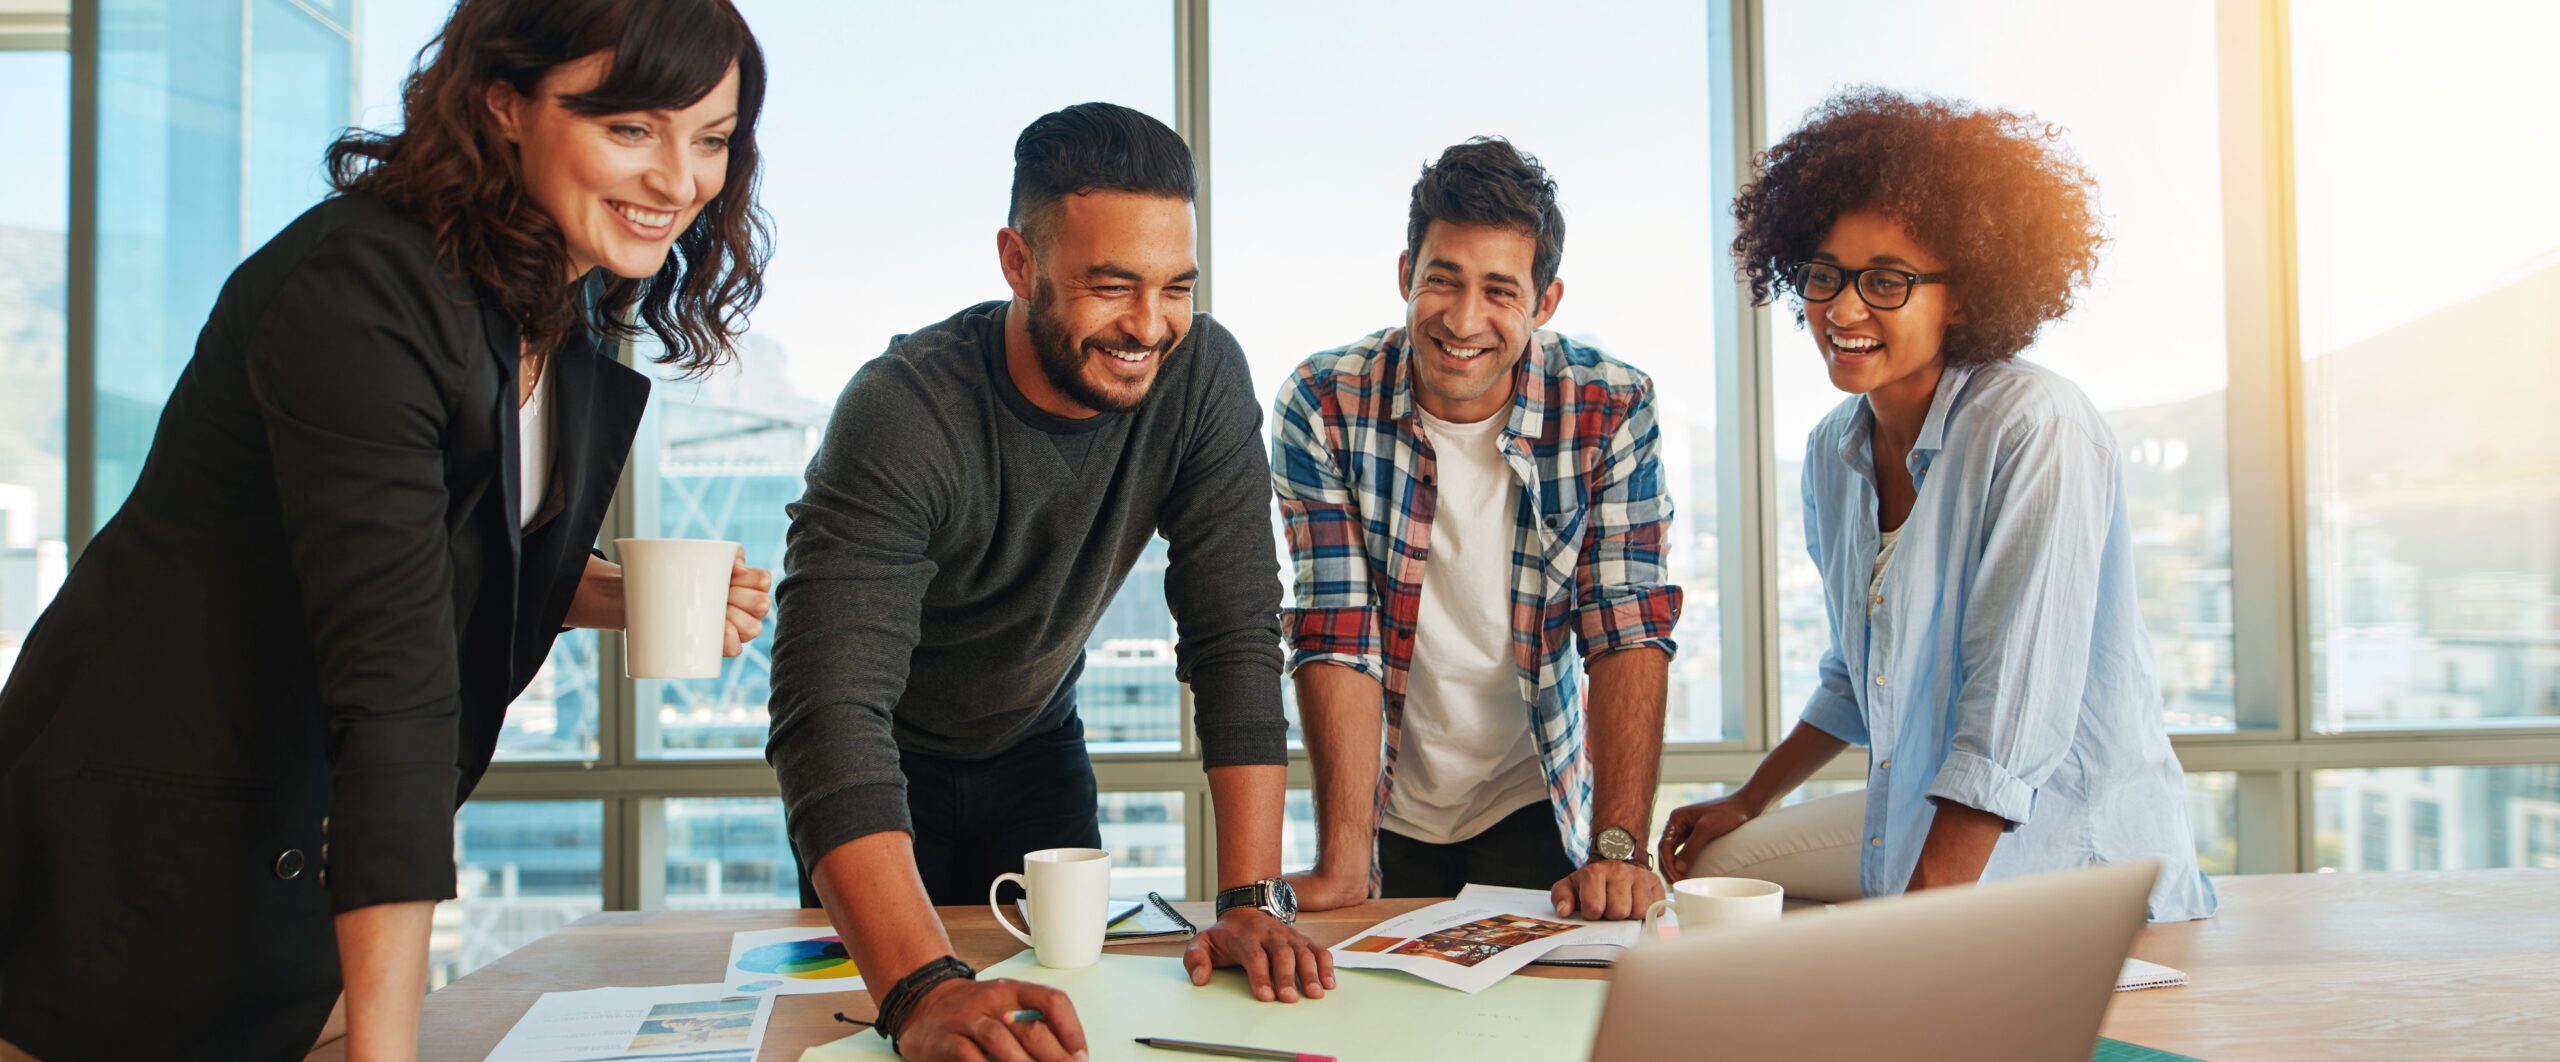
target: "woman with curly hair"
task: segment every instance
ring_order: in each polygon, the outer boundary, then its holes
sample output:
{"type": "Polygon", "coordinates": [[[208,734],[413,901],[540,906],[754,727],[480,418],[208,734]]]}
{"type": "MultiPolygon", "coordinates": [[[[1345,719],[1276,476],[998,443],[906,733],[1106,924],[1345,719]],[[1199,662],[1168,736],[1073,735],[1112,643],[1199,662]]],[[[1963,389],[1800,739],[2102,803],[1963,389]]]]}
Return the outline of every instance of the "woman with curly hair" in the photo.
{"type": "Polygon", "coordinates": [[[2159,860],[2148,912],[2155,921],[2208,917],[2216,899],[2195,861],[2179,763],[2167,737],[2133,576],[2120,453],[2107,423],[2078,388],[2050,370],[2016,360],[2044,323],[2065,315],[2103,245],[2092,180],[2050,127],[2028,115],[1866,88],[1834,96],[1760,159],[1760,174],[1737,196],[1735,256],[1760,305],[1788,291],[1843,402],[1810,433],[1802,478],[1806,540],[1822,579],[1832,639],[1801,722],[1735,793],[1675,810],[1659,846],[1672,875],[1741,875],[1776,881],[1796,896],[1832,902],[2115,861],[2159,860]],[[1866,789],[1774,811],[1779,800],[1853,743],[1872,749],[1866,789]]]}
{"type": "MultiPolygon", "coordinates": [[[[31,634],[0,702],[0,1050],[54,1059],[151,1056],[298,1057],[343,1026],[351,1059],[414,1057],[434,901],[455,896],[454,812],[490,763],[508,704],[532,679],[562,628],[623,626],[620,569],[589,554],[643,412],[649,379],[615,361],[607,339],[650,332],[676,368],[705,372],[728,359],[760,288],[765,228],[753,198],[764,69],[753,35],[728,0],[461,0],[405,86],[400,131],[346,136],[327,152],[336,193],[287,226],[230,275],[167,405],[136,487],[94,539],[31,634]]],[[[729,592],[728,651],[759,633],[771,577],[737,563],[729,592]]]]}

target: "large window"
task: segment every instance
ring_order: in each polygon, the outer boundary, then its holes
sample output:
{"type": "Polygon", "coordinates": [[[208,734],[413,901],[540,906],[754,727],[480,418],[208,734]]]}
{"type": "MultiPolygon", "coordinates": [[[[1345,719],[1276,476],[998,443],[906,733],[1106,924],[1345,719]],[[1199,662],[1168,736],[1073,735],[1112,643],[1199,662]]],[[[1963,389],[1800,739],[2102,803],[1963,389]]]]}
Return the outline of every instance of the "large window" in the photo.
{"type": "MultiPolygon", "coordinates": [[[[2108,414],[2122,452],[2142,604],[2207,872],[2560,866],[2560,564],[2560,344],[2560,208],[2540,187],[2560,155],[2538,112],[2535,45],[2560,33],[2560,16],[2533,5],[2456,0],[2417,12],[2375,1],[2207,0],[2107,9],[2003,0],[1475,5],[1462,20],[1334,0],[1278,8],[1176,0],[1073,10],[1027,0],[944,7],[740,0],[771,61],[762,194],[778,237],[767,296],[735,369],[658,385],[607,533],[736,538],[759,566],[782,567],[787,505],[845,381],[893,338],[1005,293],[994,259],[1016,133],[1038,113],[1092,98],[1135,105],[1204,141],[1208,307],[1243,341],[1262,397],[1306,356],[1403,321],[1390,283],[1420,165],[1467,136],[1503,134],[1552,168],[1571,224],[1558,330],[1631,362],[1654,377],[1676,517],[1672,577],[1687,589],[1657,813],[1736,787],[1803,706],[1827,634],[1795,497],[1805,432],[1840,401],[1783,305],[1761,322],[1716,310],[1733,281],[1714,231],[1745,161],[1841,83],[1873,83],[2027,111],[2059,125],[2098,180],[2110,236],[2094,288],[2024,356],[2068,376],[2108,414]],[[1445,56],[1502,66],[1482,90],[1443,87],[1445,56]]],[[[0,91],[16,117],[0,198],[0,670],[85,539],[123,499],[218,286],[240,259],[321,194],[320,151],[343,126],[396,127],[399,83],[451,0],[96,0],[61,45],[0,31],[0,91]]],[[[764,745],[770,635],[712,681],[636,683],[620,674],[617,636],[565,635],[504,723],[497,764],[454,824],[463,898],[437,913],[438,983],[594,909],[790,906],[799,886],[764,745]]],[[[1174,672],[1159,541],[1094,630],[1079,699],[1098,771],[1116,894],[1208,895],[1210,805],[1174,672]]],[[[1286,866],[1315,857],[1313,802],[1302,787],[1285,800],[1286,866]]],[[[1844,757],[1789,802],[1853,790],[1862,766],[1844,757]]]]}
{"type": "MultiPolygon", "coordinates": [[[[771,81],[759,139],[766,166],[760,193],[778,233],[767,293],[737,367],[699,383],[661,381],[652,403],[654,491],[644,492],[641,533],[740,540],[754,564],[781,571],[788,520],[783,507],[801,494],[803,473],[839,393],[856,368],[901,335],[931,325],[974,303],[1008,297],[995,257],[995,232],[1006,223],[1013,139],[1035,117],[1068,104],[1099,99],[1139,108],[1169,122],[1174,118],[1170,6],[1129,4],[1086,10],[1024,0],[967,6],[824,4],[751,0],[741,4],[766,52],[771,81]]],[[[1079,692],[1096,748],[1174,747],[1181,722],[1158,550],[1133,575],[1087,646],[1092,661],[1079,692]]],[[[668,757],[758,756],[767,733],[771,629],[717,679],[638,684],[642,749],[668,757]]]]}
{"type": "MultiPolygon", "coordinates": [[[[2226,360],[2213,8],[2203,3],[2131,7],[1977,2],[1948,6],[1847,0],[1835,4],[1765,4],[1766,124],[1772,142],[1798,127],[1810,109],[1845,83],[1867,83],[2024,111],[2065,128],[2069,143],[2096,177],[2109,234],[2095,281],[2065,320],[2047,326],[2023,357],[2062,373],[2104,410],[2118,438],[2141,598],[2170,727],[2185,731],[2234,725],[2228,503],[2224,420],[2226,360]],[[2107,47],[2053,47],[2054,41],[2101,41],[2107,47]]],[[[1830,642],[1817,573],[1805,550],[1799,483],[1807,433],[1846,397],[1831,386],[1811,336],[1791,323],[1791,300],[1775,310],[1774,388],[1782,706],[1790,727],[1817,684],[1816,664],[1830,642]]]]}
{"type": "Polygon", "coordinates": [[[0,379],[7,382],[0,390],[0,681],[5,681],[24,637],[67,573],[65,538],[67,485],[66,383],[69,61],[62,51],[0,51],[0,98],[12,101],[12,161],[0,170],[0,379]]]}
{"type": "Polygon", "coordinates": [[[2551,415],[2560,387],[2560,207],[2545,178],[2560,161],[2560,137],[2549,135],[2537,44],[2560,33],[2560,8],[2471,1],[2431,5],[2422,19],[2387,4],[2298,4],[2292,15],[2301,337],[2315,722],[2319,731],[2560,723],[2560,420],[2551,415]],[[2441,148],[2416,152],[2384,130],[2403,130],[2441,148]]]}
{"type": "Polygon", "coordinates": [[[1704,5],[1656,1],[1583,7],[1561,20],[1551,5],[1512,0],[1471,5],[1460,19],[1447,10],[1326,0],[1310,4],[1220,6],[1211,24],[1215,313],[1241,339],[1266,402],[1305,357],[1406,321],[1395,268],[1405,245],[1410,190],[1423,164],[1466,138],[1496,133],[1542,161],[1556,180],[1569,235],[1559,273],[1567,293],[1549,328],[1629,362],[1654,378],[1667,482],[1677,508],[1670,577],[1687,589],[1669,700],[1669,733],[1680,740],[1740,737],[1740,706],[1723,705],[1719,674],[1713,295],[1725,272],[1710,235],[1707,57],[1704,5]],[[1459,89],[1445,64],[1473,67],[1500,57],[1497,87],[1459,89]]]}

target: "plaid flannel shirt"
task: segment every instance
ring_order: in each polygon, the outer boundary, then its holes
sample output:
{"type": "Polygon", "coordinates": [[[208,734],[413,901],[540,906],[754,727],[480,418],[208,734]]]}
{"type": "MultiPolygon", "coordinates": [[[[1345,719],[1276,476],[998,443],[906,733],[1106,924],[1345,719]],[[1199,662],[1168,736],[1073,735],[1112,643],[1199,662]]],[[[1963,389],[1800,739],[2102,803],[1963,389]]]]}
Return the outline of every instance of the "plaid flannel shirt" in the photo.
{"type": "MultiPolygon", "coordinates": [[[[1588,856],[1592,778],[1585,750],[1578,660],[1566,651],[1576,638],[1583,658],[1643,645],[1671,652],[1682,590],[1665,582],[1665,555],[1673,507],[1662,473],[1651,380],[1638,369],[1550,332],[1540,331],[1516,371],[1510,417],[1499,445],[1521,494],[1510,577],[1513,661],[1564,846],[1577,863],[1588,856]]],[[[1308,359],[1282,387],[1273,415],[1273,479],[1294,564],[1294,606],[1285,610],[1290,672],[1313,661],[1350,665],[1384,686],[1384,751],[1374,810],[1382,814],[1393,788],[1436,494],[1435,454],[1413,404],[1406,330],[1394,327],[1308,359]]]]}

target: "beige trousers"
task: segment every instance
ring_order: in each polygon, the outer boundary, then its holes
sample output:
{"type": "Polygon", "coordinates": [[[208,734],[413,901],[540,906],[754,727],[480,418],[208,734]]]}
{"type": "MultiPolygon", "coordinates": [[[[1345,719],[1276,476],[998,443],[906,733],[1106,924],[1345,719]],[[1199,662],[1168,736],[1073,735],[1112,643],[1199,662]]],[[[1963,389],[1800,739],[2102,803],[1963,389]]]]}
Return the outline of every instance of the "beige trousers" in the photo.
{"type": "Polygon", "coordinates": [[[1865,795],[1864,789],[1773,809],[1708,845],[1692,862],[1688,873],[1694,877],[1723,876],[1752,878],[1780,884],[1790,901],[1849,902],[1864,898],[1860,875],[1865,795]]]}

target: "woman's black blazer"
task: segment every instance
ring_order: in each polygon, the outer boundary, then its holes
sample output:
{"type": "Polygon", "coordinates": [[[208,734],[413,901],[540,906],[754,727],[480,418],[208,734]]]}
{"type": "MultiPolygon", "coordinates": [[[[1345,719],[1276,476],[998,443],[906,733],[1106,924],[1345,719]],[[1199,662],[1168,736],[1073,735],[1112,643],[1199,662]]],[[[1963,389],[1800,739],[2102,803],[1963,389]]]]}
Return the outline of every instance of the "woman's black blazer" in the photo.
{"type": "Polygon", "coordinates": [[[506,706],[539,669],[563,620],[644,409],[649,382],[580,336],[555,356],[553,486],[533,529],[519,532],[518,328],[470,283],[437,268],[426,228],[359,194],[316,205],[232,273],[166,406],[136,487],[88,546],[30,635],[0,697],[0,1037],[45,1059],[150,1054],[299,1057],[320,1029],[340,984],[332,915],[360,906],[454,897],[454,813],[490,762],[506,706]]]}

